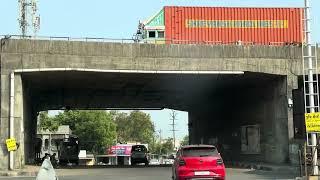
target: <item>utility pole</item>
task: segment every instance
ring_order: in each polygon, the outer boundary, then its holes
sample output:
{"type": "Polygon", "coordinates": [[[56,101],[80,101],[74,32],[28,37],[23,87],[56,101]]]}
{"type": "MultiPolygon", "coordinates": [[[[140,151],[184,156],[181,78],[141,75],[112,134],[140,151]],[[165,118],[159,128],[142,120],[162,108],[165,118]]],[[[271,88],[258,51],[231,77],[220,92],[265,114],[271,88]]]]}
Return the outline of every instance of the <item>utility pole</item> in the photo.
{"type": "Polygon", "coordinates": [[[153,145],[152,143],[153,150],[154,152],[155,146],[156,143],[154,142],[156,141],[155,138],[156,135],[155,124],[156,123],[152,122],[153,126],[153,132],[152,141],[153,145]]]}
{"type": "Polygon", "coordinates": [[[162,141],[162,130],[161,129],[158,131],[159,133],[160,147],[159,151],[159,155],[161,155],[162,141]]]}
{"type": "MultiPolygon", "coordinates": [[[[304,44],[302,47],[303,67],[304,87],[305,109],[305,113],[312,113],[319,112],[319,97],[317,67],[317,60],[316,53],[313,53],[312,41],[311,36],[311,21],[310,8],[310,4],[309,0],[304,0],[305,7],[304,16],[305,14],[304,21],[304,25],[303,34],[305,39],[304,44]],[[306,52],[303,51],[306,46],[306,52]],[[313,77],[316,76],[316,78],[313,77]],[[308,98],[308,103],[307,101],[308,98]]],[[[312,150],[313,159],[312,160],[313,171],[313,175],[317,176],[319,174],[318,169],[317,145],[317,136],[316,132],[307,132],[307,145],[311,146],[312,150]],[[311,144],[309,144],[309,134],[311,137],[311,144]]]]}
{"type": "Polygon", "coordinates": [[[173,147],[175,150],[176,141],[175,132],[178,130],[175,129],[176,123],[175,124],[177,114],[173,109],[171,115],[170,113],[171,116],[172,124],[170,124],[172,127],[171,132],[172,130],[173,136],[173,147]]]}

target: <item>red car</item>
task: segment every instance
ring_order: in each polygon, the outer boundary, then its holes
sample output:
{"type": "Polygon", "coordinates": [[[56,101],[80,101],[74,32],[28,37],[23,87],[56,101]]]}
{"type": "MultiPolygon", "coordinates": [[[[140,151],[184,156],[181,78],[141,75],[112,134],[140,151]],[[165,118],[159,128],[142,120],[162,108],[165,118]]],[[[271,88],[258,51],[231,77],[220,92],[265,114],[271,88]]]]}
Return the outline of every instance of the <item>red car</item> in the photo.
{"type": "Polygon", "coordinates": [[[212,179],[223,180],[225,179],[225,167],[222,159],[215,146],[207,145],[187,145],[189,146],[184,146],[179,149],[172,169],[172,180],[193,180],[197,179],[206,180],[212,179]]]}

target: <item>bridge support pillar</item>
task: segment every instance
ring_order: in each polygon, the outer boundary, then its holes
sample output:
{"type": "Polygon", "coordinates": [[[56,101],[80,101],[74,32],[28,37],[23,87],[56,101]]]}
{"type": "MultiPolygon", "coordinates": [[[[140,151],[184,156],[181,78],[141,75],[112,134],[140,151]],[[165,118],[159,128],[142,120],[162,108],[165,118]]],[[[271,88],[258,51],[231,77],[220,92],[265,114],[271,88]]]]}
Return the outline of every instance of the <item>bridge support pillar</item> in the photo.
{"type": "MultiPolygon", "coordinates": [[[[24,117],[23,110],[24,106],[23,91],[23,87],[22,82],[21,75],[17,74],[14,77],[14,114],[13,118],[14,130],[14,137],[18,143],[19,147],[17,151],[13,152],[13,169],[19,169],[23,167],[25,163],[24,148],[24,126],[23,115],[24,117]]],[[[0,153],[0,170],[9,170],[9,153],[6,147],[5,140],[9,137],[10,111],[10,74],[1,74],[1,106],[0,137],[0,146],[1,144],[0,153]]]]}

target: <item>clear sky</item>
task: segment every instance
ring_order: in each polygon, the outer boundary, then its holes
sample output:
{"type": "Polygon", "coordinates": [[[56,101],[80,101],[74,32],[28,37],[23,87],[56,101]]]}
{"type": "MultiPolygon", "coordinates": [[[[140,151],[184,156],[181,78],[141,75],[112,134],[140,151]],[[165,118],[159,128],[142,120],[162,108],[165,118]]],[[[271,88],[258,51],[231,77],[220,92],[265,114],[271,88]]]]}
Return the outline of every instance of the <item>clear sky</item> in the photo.
{"type": "MultiPolygon", "coordinates": [[[[137,27],[139,20],[145,20],[159,11],[163,6],[168,5],[199,6],[227,6],[250,7],[302,7],[304,4],[304,0],[40,0],[38,5],[41,18],[41,28],[38,34],[40,36],[56,36],[79,37],[94,37],[117,38],[131,38],[137,27]]],[[[17,18],[18,18],[18,0],[0,0],[0,35],[13,34],[20,34],[17,18]]],[[[149,112],[156,124],[157,130],[162,129],[165,137],[170,136],[169,125],[170,110],[154,111],[149,112]]],[[[312,22],[313,38],[315,42],[320,42],[320,0],[310,0],[313,7],[312,12],[312,22]]],[[[183,112],[178,112],[178,139],[187,134],[187,113],[183,112]]]]}
{"type": "MultiPolygon", "coordinates": [[[[203,6],[230,6],[253,7],[302,7],[304,4],[304,0],[39,0],[39,12],[41,16],[41,27],[39,35],[44,36],[60,36],[83,37],[96,37],[131,38],[137,27],[139,20],[145,20],[160,10],[163,6],[168,5],[203,6]]],[[[0,0],[0,34],[18,34],[19,30],[17,21],[18,11],[18,0],[0,0]]],[[[313,37],[316,42],[320,42],[320,0],[310,0],[313,7],[312,11],[313,21],[313,37]]]]}

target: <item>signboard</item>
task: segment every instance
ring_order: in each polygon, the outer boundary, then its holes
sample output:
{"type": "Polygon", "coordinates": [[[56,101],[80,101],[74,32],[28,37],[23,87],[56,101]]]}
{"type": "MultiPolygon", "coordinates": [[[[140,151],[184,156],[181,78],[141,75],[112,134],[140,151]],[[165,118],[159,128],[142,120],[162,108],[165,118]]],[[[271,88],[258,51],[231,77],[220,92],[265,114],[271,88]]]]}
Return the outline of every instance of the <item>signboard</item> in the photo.
{"type": "Polygon", "coordinates": [[[6,142],[7,148],[9,152],[12,151],[13,151],[17,150],[17,146],[15,138],[9,138],[11,139],[7,139],[6,142]]]}
{"type": "Polygon", "coordinates": [[[317,112],[313,113],[305,113],[305,117],[306,131],[310,133],[311,132],[320,132],[320,112],[317,112]]]}
{"type": "Polygon", "coordinates": [[[121,156],[130,156],[131,154],[132,145],[115,145],[117,146],[112,146],[108,151],[108,155],[121,156]]]}

